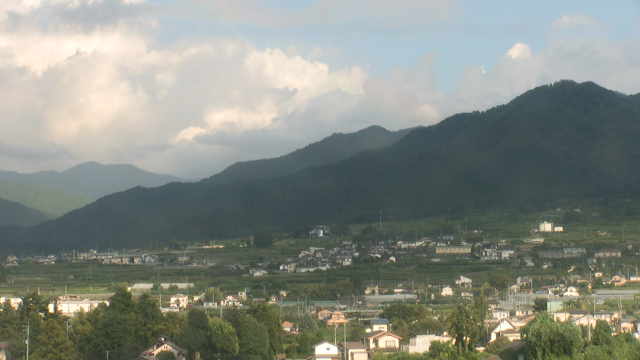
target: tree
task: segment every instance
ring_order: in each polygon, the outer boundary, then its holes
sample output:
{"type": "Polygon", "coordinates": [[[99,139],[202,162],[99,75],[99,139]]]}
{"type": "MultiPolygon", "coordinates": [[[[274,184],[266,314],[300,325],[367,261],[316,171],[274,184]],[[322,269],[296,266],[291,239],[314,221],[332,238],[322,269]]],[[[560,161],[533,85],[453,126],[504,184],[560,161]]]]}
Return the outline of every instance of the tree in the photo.
{"type": "Polygon", "coordinates": [[[80,340],[85,358],[90,359],[102,358],[108,350],[111,359],[120,359],[135,358],[143,350],[150,345],[152,341],[146,333],[144,321],[148,321],[147,317],[140,314],[143,308],[151,312],[148,308],[149,304],[144,304],[140,307],[134,302],[131,294],[125,288],[118,288],[109,301],[109,306],[102,306],[88,314],[88,320],[91,324],[92,330],[80,340]]]}
{"type": "Polygon", "coordinates": [[[147,294],[143,294],[135,304],[135,310],[139,325],[136,330],[136,337],[139,343],[145,346],[150,345],[161,335],[166,335],[159,332],[163,321],[163,317],[157,302],[147,294]]]}
{"type": "Polygon", "coordinates": [[[507,338],[503,336],[500,336],[494,341],[488,345],[487,345],[486,350],[489,354],[490,353],[498,355],[499,354],[512,344],[512,342],[507,338]]]}
{"type": "Polygon", "coordinates": [[[561,323],[555,322],[546,312],[539,315],[522,329],[522,338],[526,346],[528,353],[532,359],[541,360],[549,360],[557,357],[566,356],[572,358],[579,352],[583,345],[580,329],[574,325],[569,323],[561,323]]]}
{"type": "Polygon", "coordinates": [[[209,302],[213,302],[217,300],[221,300],[224,296],[224,293],[218,288],[212,287],[207,289],[206,288],[204,299],[204,301],[209,302]]]}
{"type": "Polygon", "coordinates": [[[457,351],[453,344],[446,342],[435,341],[431,343],[431,345],[428,354],[429,359],[439,360],[452,359],[456,356],[457,351]]]}
{"type": "Polygon", "coordinates": [[[411,336],[423,334],[433,334],[440,335],[446,330],[446,326],[441,321],[434,317],[429,316],[422,319],[418,320],[410,325],[410,332],[411,336]]]}
{"type": "Polygon", "coordinates": [[[238,354],[239,350],[238,338],[235,330],[231,324],[223,319],[214,317],[209,320],[210,334],[210,341],[212,345],[213,351],[218,359],[230,358],[238,354]]]}
{"type": "Polygon", "coordinates": [[[270,348],[273,356],[282,352],[282,330],[280,320],[279,308],[272,305],[260,304],[254,306],[249,309],[249,313],[268,330],[270,348]]]}
{"type": "Polygon", "coordinates": [[[267,335],[267,329],[251,315],[237,310],[227,312],[228,321],[233,325],[236,330],[238,338],[239,350],[237,358],[241,360],[267,360],[272,358],[270,349],[269,338],[267,335]]]}
{"type": "Polygon", "coordinates": [[[33,348],[33,352],[31,355],[32,360],[77,360],[79,357],[73,342],[67,337],[65,328],[63,323],[56,319],[48,319],[44,321],[42,330],[39,335],[32,340],[33,348]]]}
{"type": "Polygon", "coordinates": [[[544,298],[536,298],[534,301],[534,311],[536,312],[540,312],[547,311],[547,304],[548,300],[544,298]]]}
{"type": "Polygon", "coordinates": [[[386,307],[381,315],[383,317],[387,319],[401,319],[407,322],[412,322],[416,320],[422,319],[428,315],[428,309],[424,305],[420,304],[393,304],[386,307]]]}
{"type": "Polygon", "coordinates": [[[472,309],[467,304],[458,304],[453,312],[451,312],[449,318],[449,334],[453,337],[456,348],[458,352],[466,352],[473,349],[474,341],[478,337],[477,328],[474,323],[475,319],[472,309]]]}
{"type": "Polygon", "coordinates": [[[611,327],[606,321],[602,320],[597,320],[591,339],[591,343],[594,345],[603,345],[607,346],[611,344],[613,340],[611,327]]]}
{"type": "Polygon", "coordinates": [[[493,272],[489,280],[489,284],[493,287],[498,290],[502,290],[507,288],[513,281],[513,279],[508,273],[502,272],[493,272]]]}
{"type": "Polygon", "coordinates": [[[35,292],[34,292],[22,297],[22,302],[19,307],[19,311],[22,318],[26,318],[33,314],[48,315],[48,301],[35,292]]]}
{"type": "Polygon", "coordinates": [[[188,351],[191,358],[195,358],[196,354],[205,355],[210,348],[211,330],[208,317],[204,311],[196,309],[193,309],[188,312],[186,326],[180,341],[188,351]]]}

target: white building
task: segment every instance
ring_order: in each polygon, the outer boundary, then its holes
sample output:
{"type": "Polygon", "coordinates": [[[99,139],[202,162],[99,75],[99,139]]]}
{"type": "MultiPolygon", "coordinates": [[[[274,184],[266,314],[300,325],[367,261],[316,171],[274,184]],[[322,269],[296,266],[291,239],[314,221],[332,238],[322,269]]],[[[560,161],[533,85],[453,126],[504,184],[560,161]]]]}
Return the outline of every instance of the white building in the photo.
{"type": "Polygon", "coordinates": [[[2,304],[2,305],[8,302],[11,307],[15,310],[17,310],[22,303],[22,298],[16,297],[0,297],[0,304],[2,304]]]}
{"type": "Polygon", "coordinates": [[[153,283],[136,283],[129,287],[128,286],[128,291],[133,292],[148,292],[152,290],[154,285],[153,283]]]}
{"type": "Polygon", "coordinates": [[[139,359],[146,360],[156,360],[161,353],[171,353],[176,360],[186,360],[187,351],[177,346],[164,338],[160,338],[158,342],[151,347],[140,354],[139,359]]]}
{"type": "Polygon", "coordinates": [[[553,232],[554,230],[554,224],[550,222],[547,221],[541,222],[538,227],[538,231],[541,232],[553,232]]]}
{"type": "Polygon", "coordinates": [[[179,309],[186,309],[189,303],[189,298],[187,295],[181,294],[177,294],[170,297],[170,306],[175,307],[179,309]]]}
{"type": "Polygon", "coordinates": [[[509,318],[510,314],[510,311],[502,309],[494,309],[491,313],[493,319],[500,320],[509,318]]]}
{"type": "Polygon", "coordinates": [[[445,286],[441,291],[441,296],[453,296],[453,289],[449,286],[445,286]]]}
{"type": "Polygon", "coordinates": [[[180,290],[186,290],[194,287],[194,283],[161,283],[160,285],[163,290],[166,290],[172,288],[176,288],[180,290]]]}
{"type": "Polygon", "coordinates": [[[472,285],[472,279],[466,277],[461,275],[455,282],[455,284],[461,287],[471,287],[472,285]]]}
{"type": "Polygon", "coordinates": [[[314,360],[336,360],[340,359],[340,352],[337,346],[328,342],[325,342],[315,345],[314,350],[314,360]]]}
{"type": "Polygon", "coordinates": [[[499,336],[504,336],[508,338],[513,341],[512,336],[517,336],[519,341],[519,327],[512,322],[507,319],[502,319],[492,330],[490,334],[490,338],[489,342],[494,342],[499,336]]]}
{"type": "Polygon", "coordinates": [[[411,354],[421,354],[429,351],[432,343],[435,341],[442,342],[448,342],[452,341],[452,338],[447,336],[427,335],[418,335],[410,339],[410,342],[407,348],[407,352],[411,354]]]}
{"type": "Polygon", "coordinates": [[[580,295],[577,288],[572,286],[569,286],[565,292],[563,294],[564,297],[579,297],[580,295]]]}
{"type": "Polygon", "coordinates": [[[346,353],[346,360],[368,360],[368,354],[367,350],[365,346],[358,342],[348,342],[342,347],[346,353]]]}
{"type": "Polygon", "coordinates": [[[378,318],[380,319],[375,319],[371,320],[371,327],[370,332],[385,331],[389,331],[389,321],[386,319],[378,318]]]}
{"type": "Polygon", "coordinates": [[[65,316],[73,316],[80,312],[88,313],[97,308],[102,304],[109,305],[109,302],[106,300],[94,300],[84,299],[70,298],[60,297],[55,302],[48,304],[48,310],[51,314],[57,312],[65,316]]]}
{"type": "Polygon", "coordinates": [[[399,350],[401,337],[390,332],[386,331],[379,331],[371,334],[367,336],[367,343],[370,350],[399,350]]]}

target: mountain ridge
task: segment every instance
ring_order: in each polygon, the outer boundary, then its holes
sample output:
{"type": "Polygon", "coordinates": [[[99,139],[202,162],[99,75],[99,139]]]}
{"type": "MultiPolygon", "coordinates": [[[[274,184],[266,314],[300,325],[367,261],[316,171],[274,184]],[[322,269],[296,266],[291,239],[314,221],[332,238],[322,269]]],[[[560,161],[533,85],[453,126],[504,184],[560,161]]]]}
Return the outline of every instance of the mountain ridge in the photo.
{"type": "Polygon", "coordinates": [[[289,175],[259,180],[221,184],[202,182],[191,184],[174,183],[153,189],[136,188],[106,197],[64,217],[29,229],[22,238],[28,246],[104,246],[107,241],[118,247],[145,247],[152,241],[198,240],[252,233],[261,229],[288,230],[301,226],[320,223],[366,222],[376,218],[380,210],[390,211],[397,220],[499,208],[533,209],[550,206],[560,201],[598,197],[635,196],[640,195],[640,170],[635,166],[640,158],[640,104],[635,97],[622,95],[594,84],[563,81],[530,90],[508,103],[485,111],[456,114],[435,125],[414,129],[391,146],[363,152],[333,164],[308,168],[289,175]],[[79,244],[78,238],[91,239],[79,244]]]}
{"type": "Polygon", "coordinates": [[[46,215],[36,210],[27,207],[19,203],[0,198],[0,227],[23,226],[32,226],[43,222],[48,219],[46,215]]]}
{"type": "Polygon", "coordinates": [[[85,205],[103,196],[128,189],[139,185],[150,187],[160,186],[170,182],[181,181],[181,179],[169,175],[157,174],[140,169],[132,165],[124,164],[102,164],[95,162],[84,162],[63,171],[43,171],[31,173],[20,173],[12,171],[0,171],[0,193],[12,200],[46,213],[52,216],[58,216],[85,205]]]}
{"type": "Polygon", "coordinates": [[[203,181],[218,184],[226,184],[238,181],[248,181],[273,178],[291,174],[309,167],[318,166],[341,161],[361,152],[381,148],[392,145],[412,130],[412,128],[395,131],[390,131],[380,126],[374,125],[352,133],[335,133],[318,141],[279,157],[240,162],[234,163],[219,173],[208,178],[203,181]]]}

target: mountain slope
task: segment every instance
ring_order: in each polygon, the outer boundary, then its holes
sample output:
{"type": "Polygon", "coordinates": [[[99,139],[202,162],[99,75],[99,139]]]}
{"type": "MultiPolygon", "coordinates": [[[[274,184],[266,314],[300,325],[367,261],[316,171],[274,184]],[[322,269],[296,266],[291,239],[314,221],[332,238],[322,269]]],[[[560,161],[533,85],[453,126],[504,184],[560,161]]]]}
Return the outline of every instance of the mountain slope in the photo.
{"type": "Polygon", "coordinates": [[[378,126],[372,126],[350,134],[336,133],[322,140],[283,156],[271,159],[265,159],[235,163],[219,173],[205,180],[213,184],[228,184],[241,181],[249,181],[274,178],[291,174],[307,168],[335,163],[344,160],[364,151],[384,148],[395,143],[413,129],[408,129],[392,132],[378,126]]]}
{"type": "Polygon", "coordinates": [[[640,143],[640,105],[636,99],[602,88],[595,84],[564,81],[531,90],[507,104],[487,111],[455,115],[436,125],[414,130],[390,147],[362,153],[335,164],[311,168],[278,178],[225,184],[198,183],[192,184],[171,184],[155,189],[137,188],[107,197],[59,219],[30,229],[22,238],[26,246],[101,247],[147,247],[152,241],[191,240],[246,233],[262,228],[289,229],[301,225],[373,220],[381,209],[392,213],[395,219],[423,217],[437,214],[506,207],[531,208],[551,206],[561,200],[622,196],[633,197],[640,194],[640,143]]]}
{"type": "Polygon", "coordinates": [[[86,205],[90,202],[89,198],[84,197],[81,195],[71,195],[57,189],[50,188],[46,186],[31,184],[21,184],[0,180],[0,198],[19,203],[25,206],[42,212],[52,217],[60,216],[72,210],[86,205]]]}
{"type": "Polygon", "coordinates": [[[47,220],[46,215],[36,210],[28,208],[18,203],[10,201],[4,199],[0,199],[0,227],[9,226],[28,226],[35,225],[44,221],[47,220]]]}
{"type": "Polygon", "coordinates": [[[53,215],[60,215],[106,195],[126,190],[136,186],[153,187],[164,185],[170,182],[179,181],[176,177],[151,173],[129,165],[104,165],[93,162],[87,162],[76,166],[62,172],[49,171],[26,174],[4,171],[0,171],[0,194],[4,194],[13,200],[53,215]]]}

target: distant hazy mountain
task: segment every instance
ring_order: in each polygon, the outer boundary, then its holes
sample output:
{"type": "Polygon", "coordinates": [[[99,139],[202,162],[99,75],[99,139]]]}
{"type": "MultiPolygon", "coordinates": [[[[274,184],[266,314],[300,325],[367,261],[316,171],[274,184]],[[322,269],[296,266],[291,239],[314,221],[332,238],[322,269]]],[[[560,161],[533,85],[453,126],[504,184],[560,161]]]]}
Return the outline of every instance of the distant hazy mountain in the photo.
{"type": "Polygon", "coordinates": [[[251,233],[264,228],[287,230],[310,224],[372,221],[381,209],[392,213],[395,219],[417,218],[434,215],[507,208],[526,209],[548,208],[562,201],[584,201],[588,199],[623,198],[634,204],[640,200],[640,104],[637,96],[627,96],[590,83],[564,81],[526,92],[509,103],[486,111],[457,114],[431,127],[415,129],[391,146],[360,153],[339,162],[310,168],[276,178],[230,183],[201,182],[188,184],[175,183],[152,189],[137,188],[109,196],[56,220],[31,228],[19,240],[26,246],[41,248],[102,247],[140,247],[163,241],[210,239],[214,237],[251,233]]]}
{"type": "Polygon", "coordinates": [[[123,191],[137,186],[152,187],[160,186],[175,181],[180,181],[176,177],[156,174],[142,170],[131,165],[104,165],[94,162],[87,162],[61,172],[49,171],[26,174],[4,171],[0,171],[0,196],[23,204],[54,216],[61,215],[69,211],[85,205],[103,196],[117,192],[123,191]]]}
{"type": "Polygon", "coordinates": [[[21,204],[3,199],[0,199],[0,226],[28,226],[35,225],[47,220],[47,216],[39,211],[26,207],[21,204]]]}
{"type": "Polygon", "coordinates": [[[393,132],[379,126],[372,126],[353,133],[336,133],[318,142],[313,143],[303,148],[283,156],[275,158],[234,163],[223,171],[205,180],[213,184],[225,184],[273,178],[291,174],[307,168],[329,164],[344,160],[364,151],[379,149],[392,145],[413,129],[407,129],[393,132]]]}
{"type": "Polygon", "coordinates": [[[42,185],[32,184],[21,184],[8,181],[0,180],[0,198],[19,203],[33,209],[36,209],[51,217],[56,217],[86,205],[92,201],[89,198],[82,195],[76,195],[65,193],[64,191],[42,185]]]}

